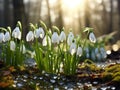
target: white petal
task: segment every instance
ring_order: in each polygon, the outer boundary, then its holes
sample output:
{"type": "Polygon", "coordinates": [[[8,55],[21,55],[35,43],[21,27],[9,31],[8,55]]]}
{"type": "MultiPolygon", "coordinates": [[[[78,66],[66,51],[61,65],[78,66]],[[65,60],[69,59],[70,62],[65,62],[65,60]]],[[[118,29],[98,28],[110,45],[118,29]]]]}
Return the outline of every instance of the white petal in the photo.
{"type": "Polygon", "coordinates": [[[14,41],[10,41],[10,49],[11,51],[15,51],[16,45],[14,41]]]}
{"type": "Polygon", "coordinates": [[[9,41],[11,39],[10,34],[9,32],[6,32],[4,36],[4,42],[9,41]]]}
{"type": "Polygon", "coordinates": [[[76,44],[74,43],[72,43],[70,47],[70,52],[72,56],[76,51],[76,44]]]}
{"type": "Polygon", "coordinates": [[[96,42],[96,38],[93,32],[92,31],[89,35],[89,40],[94,43],[96,42]]]}
{"type": "Polygon", "coordinates": [[[1,44],[4,40],[4,33],[0,33],[0,42],[1,44]]]}
{"type": "Polygon", "coordinates": [[[82,48],[80,47],[78,47],[77,52],[77,56],[79,56],[79,58],[82,54],[82,48]]]}
{"type": "Polygon", "coordinates": [[[29,41],[27,42],[32,41],[34,40],[34,35],[32,31],[29,31],[26,36],[26,41],[29,41]]]}
{"type": "Polygon", "coordinates": [[[70,31],[67,39],[67,44],[70,46],[71,45],[74,38],[74,34],[71,32],[70,31]]]}
{"type": "Polygon", "coordinates": [[[43,38],[45,36],[45,32],[44,32],[43,28],[39,28],[40,32],[40,38],[43,38]]]}
{"type": "Polygon", "coordinates": [[[57,33],[58,32],[54,32],[52,36],[52,43],[56,43],[59,44],[59,37],[57,33]]]}
{"type": "Polygon", "coordinates": [[[21,37],[21,32],[19,28],[20,27],[17,27],[13,30],[12,35],[14,38],[18,38],[20,41],[21,37]]]}
{"type": "Polygon", "coordinates": [[[61,42],[64,42],[62,41],[66,40],[66,35],[64,31],[62,31],[59,37],[61,42]]]}
{"type": "Polygon", "coordinates": [[[49,45],[51,45],[51,40],[49,36],[45,36],[42,42],[42,44],[43,46],[47,46],[47,42],[48,42],[49,45]],[[48,40],[48,41],[47,41],[48,40]]]}
{"type": "Polygon", "coordinates": [[[40,34],[40,30],[38,29],[37,28],[34,32],[35,36],[35,38],[39,38],[40,34]]]}

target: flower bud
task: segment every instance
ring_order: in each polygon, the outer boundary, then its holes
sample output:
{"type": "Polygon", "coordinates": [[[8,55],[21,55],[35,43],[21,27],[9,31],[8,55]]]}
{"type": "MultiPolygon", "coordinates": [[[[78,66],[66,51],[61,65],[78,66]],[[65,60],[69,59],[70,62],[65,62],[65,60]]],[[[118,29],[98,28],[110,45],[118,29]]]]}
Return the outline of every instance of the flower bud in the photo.
{"type": "Polygon", "coordinates": [[[24,55],[26,53],[26,49],[24,44],[20,46],[20,50],[24,55]]]}

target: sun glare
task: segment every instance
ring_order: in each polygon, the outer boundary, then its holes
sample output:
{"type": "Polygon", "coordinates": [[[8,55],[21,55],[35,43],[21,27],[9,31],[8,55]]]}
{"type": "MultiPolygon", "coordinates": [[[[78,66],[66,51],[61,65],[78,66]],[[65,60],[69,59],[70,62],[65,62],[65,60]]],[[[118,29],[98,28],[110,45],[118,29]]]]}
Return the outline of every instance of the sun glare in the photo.
{"type": "Polygon", "coordinates": [[[80,4],[82,4],[84,0],[62,0],[62,2],[64,5],[65,6],[69,8],[73,9],[77,8],[80,4]]]}

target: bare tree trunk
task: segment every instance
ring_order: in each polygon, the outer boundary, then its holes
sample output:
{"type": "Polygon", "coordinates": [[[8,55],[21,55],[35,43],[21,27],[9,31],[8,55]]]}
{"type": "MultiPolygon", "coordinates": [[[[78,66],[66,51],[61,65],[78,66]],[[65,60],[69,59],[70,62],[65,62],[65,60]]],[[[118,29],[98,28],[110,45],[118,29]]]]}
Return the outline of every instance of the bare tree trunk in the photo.
{"type": "MultiPolygon", "coordinates": [[[[120,0],[116,0],[118,1],[118,9],[119,19],[118,26],[119,24],[118,29],[120,30],[120,0]]],[[[120,39],[120,34],[119,37],[120,39]]],[[[120,31],[119,31],[119,32],[120,32],[120,31]]]]}
{"type": "Polygon", "coordinates": [[[58,22],[58,28],[61,30],[63,27],[63,22],[62,11],[61,4],[61,0],[59,0],[58,3],[58,13],[59,17],[58,15],[58,20],[59,24],[58,22]]]}
{"type": "Polygon", "coordinates": [[[5,0],[0,0],[0,8],[1,6],[0,11],[0,27],[3,27],[4,25],[4,4],[5,0]]]}
{"type": "Polygon", "coordinates": [[[49,0],[46,0],[48,13],[48,27],[51,28],[52,26],[51,18],[50,9],[49,0]]]}
{"type": "Polygon", "coordinates": [[[17,21],[21,21],[23,24],[24,20],[24,14],[25,16],[24,5],[23,0],[13,0],[14,14],[14,24],[15,26],[17,21]]]}
{"type": "Polygon", "coordinates": [[[113,0],[110,0],[110,10],[111,8],[110,14],[110,18],[109,25],[108,28],[109,26],[108,30],[109,28],[108,33],[111,33],[113,30],[112,31],[113,27],[113,0]]]}
{"type": "Polygon", "coordinates": [[[89,11],[88,0],[85,0],[85,27],[89,27],[90,25],[90,23],[89,16],[90,18],[89,14],[90,16],[89,11]]]}
{"type": "Polygon", "coordinates": [[[24,29],[26,25],[25,11],[24,4],[23,0],[13,0],[13,4],[14,12],[14,27],[16,25],[17,21],[21,21],[21,22],[23,26],[23,36],[26,36],[24,35],[25,31],[24,29]]]}
{"type": "Polygon", "coordinates": [[[108,22],[109,24],[108,20],[107,16],[108,18],[106,8],[104,1],[105,0],[102,0],[103,11],[101,15],[102,15],[102,28],[100,29],[103,29],[103,34],[107,34],[109,31],[108,26],[109,28],[109,26],[108,22]]]}
{"type": "Polygon", "coordinates": [[[11,26],[12,28],[13,24],[13,16],[12,11],[13,13],[13,8],[9,7],[12,6],[12,1],[11,0],[7,0],[5,1],[4,2],[4,20],[5,26],[11,26]]]}
{"type": "Polygon", "coordinates": [[[38,12],[38,18],[41,19],[41,15],[40,17],[41,13],[41,10],[42,0],[39,0],[38,3],[39,3],[38,12]]]}

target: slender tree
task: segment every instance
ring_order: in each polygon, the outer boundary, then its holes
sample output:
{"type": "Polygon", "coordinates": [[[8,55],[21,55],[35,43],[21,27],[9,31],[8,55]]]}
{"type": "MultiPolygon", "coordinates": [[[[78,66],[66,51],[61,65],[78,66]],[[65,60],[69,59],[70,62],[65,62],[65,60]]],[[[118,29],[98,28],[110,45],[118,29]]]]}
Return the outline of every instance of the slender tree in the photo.
{"type": "Polygon", "coordinates": [[[61,0],[59,0],[58,3],[58,18],[57,22],[59,22],[57,26],[58,26],[60,30],[63,28],[63,17],[61,4],[61,0]]]}
{"type": "Polygon", "coordinates": [[[52,27],[51,16],[50,11],[50,7],[49,0],[46,0],[48,13],[48,27],[51,28],[52,27]]]}
{"type": "MultiPolygon", "coordinates": [[[[119,25],[118,29],[120,30],[120,0],[117,0],[118,4],[118,10],[119,20],[118,25],[119,25]]],[[[119,30],[119,32],[120,32],[120,31],[119,30]]],[[[119,37],[120,37],[120,36],[119,35],[119,37]]]]}
{"type": "Polygon", "coordinates": [[[10,8],[11,5],[12,7],[12,0],[5,0],[3,1],[4,3],[4,17],[3,15],[4,19],[4,26],[9,26],[13,27],[13,8],[10,8]]]}
{"type": "MultiPolygon", "coordinates": [[[[23,32],[25,33],[26,20],[25,15],[25,9],[23,0],[13,0],[13,4],[14,12],[14,27],[16,25],[17,21],[21,21],[21,22],[23,25],[23,32]]],[[[24,33],[23,36],[25,36],[24,33]]]]}
{"type": "Polygon", "coordinates": [[[109,28],[108,33],[111,33],[113,28],[113,0],[110,0],[110,17],[109,21],[110,19],[109,23],[109,27],[108,30],[109,28]]]}
{"type": "Polygon", "coordinates": [[[85,14],[85,21],[84,19],[85,23],[85,27],[89,27],[90,25],[90,23],[89,16],[90,18],[89,14],[90,16],[89,11],[89,7],[88,0],[85,0],[85,12],[84,10],[85,14]]]}

